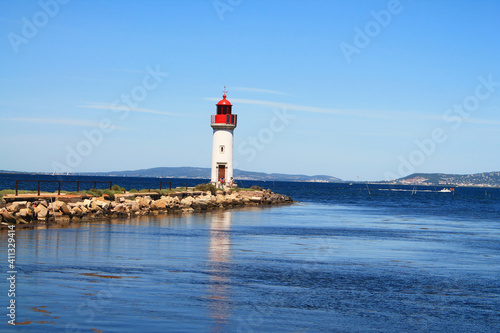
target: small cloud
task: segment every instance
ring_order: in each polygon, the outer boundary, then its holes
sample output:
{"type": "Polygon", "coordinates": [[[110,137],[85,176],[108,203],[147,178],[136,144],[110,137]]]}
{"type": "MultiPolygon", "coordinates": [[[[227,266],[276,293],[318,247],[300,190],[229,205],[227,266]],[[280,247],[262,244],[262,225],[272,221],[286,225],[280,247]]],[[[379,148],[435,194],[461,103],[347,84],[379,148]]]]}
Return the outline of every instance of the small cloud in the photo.
{"type": "Polygon", "coordinates": [[[108,68],[107,71],[116,72],[126,73],[139,74],[146,74],[149,73],[145,70],[127,69],[112,68],[108,68]]]}
{"type": "Polygon", "coordinates": [[[279,91],[263,89],[246,87],[232,87],[231,90],[233,90],[247,92],[263,93],[280,95],[291,96],[287,93],[281,92],[279,91]]]}
{"type": "Polygon", "coordinates": [[[496,126],[500,125],[500,121],[487,119],[471,118],[464,118],[463,121],[467,123],[479,124],[484,125],[491,125],[496,126]]]}
{"type": "Polygon", "coordinates": [[[413,138],[415,136],[411,133],[407,132],[355,132],[351,133],[346,133],[342,135],[346,135],[358,137],[362,136],[375,137],[409,137],[413,138]]]}
{"type": "Polygon", "coordinates": [[[98,109],[105,110],[120,111],[124,111],[137,112],[155,114],[184,117],[186,116],[181,114],[171,112],[161,111],[143,108],[132,107],[128,107],[128,106],[109,103],[96,103],[90,102],[85,105],[77,105],[81,108],[98,109]]]}
{"type": "MultiPolygon", "coordinates": [[[[443,117],[442,114],[431,114],[419,112],[409,112],[405,111],[397,112],[374,110],[355,110],[341,109],[323,108],[319,107],[293,104],[261,100],[245,99],[231,98],[230,101],[235,104],[247,104],[273,108],[285,109],[289,111],[308,112],[314,113],[331,114],[344,116],[368,118],[372,119],[395,120],[407,120],[413,118],[413,119],[435,121],[443,121],[443,117]]],[[[462,121],[466,123],[470,123],[488,125],[500,125],[500,121],[487,119],[467,118],[463,118],[462,121]]],[[[211,101],[218,101],[221,99],[209,97],[203,99],[211,101]]]]}
{"type": "MultiPolygon", "coordinates": [[[[293,111],[297,111],[328,114],[344,115],[349,116],[355,116],[373,118],[378,118],[387,119],[391,117],[387,115],[376,114],[372,112],[368,112],[352,110],[347,110],[324,108],[317,107],[276,102],[259,100],[230,98],[232,103],[236,103],[256,105],[267,107],[278,108],[285,109],[293,111]]],[[[206,100],[214,101],[218,101],[218,98],[203,98],[206,100]]]]}
{"type": "MultiPolygon", "coordinates": [[[[29,123],[40,124],[63,125],[71,126],[88,127],[98,128],[102,127],[100,123],[90,122],[81,120],[67,119],[61,119],[39,118],[0,118],[0,121],[9,121],[29,123]]],[[[124,127],[114,126],[115,129],[128,130],[130,129],[124,127]]]]}

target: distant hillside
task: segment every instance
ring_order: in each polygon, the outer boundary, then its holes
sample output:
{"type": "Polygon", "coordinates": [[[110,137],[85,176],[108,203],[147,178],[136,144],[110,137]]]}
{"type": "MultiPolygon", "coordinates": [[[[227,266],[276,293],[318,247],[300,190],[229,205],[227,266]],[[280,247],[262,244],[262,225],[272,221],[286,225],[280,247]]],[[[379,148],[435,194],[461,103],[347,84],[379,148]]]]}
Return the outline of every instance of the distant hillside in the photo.
{"type": "Polygon", "coordinates": [[[269,180],[290,181],[294,181],[301,182],[299,181],[314,182],[342,182],[342,180],[338,178],[330,176],[324,175],[315,175],[311,176],[303,175],[295,175],[275,173],[270,174],[266,173],[252,172],[235,169],[234,172],[234,176],[239,179],[258,180],[269,180]]]}
{"type": "Polygon", "coordinates": [[[415,185],[443,185],[466,186],[485,186],[492,187],[490,186],[500,187],[500,172],[489,172],[474,174],[459,175],[455,174],[429,173],[416,173],[396,180],[392,183],[415,185]]]}
{"type": "Polygon", "coordinates": [[[110,176],[135,177],[147,177],[170,178],[201,178],[203,179],[210,178],[210,169],[206,168],[184,167],[156,167],[158,168],[141,169],[137,170],[121,171],[101,172],[97,173],[85,173],[85,175],[110,176]]]}
{"type": "Polygon", "coordinates": [[[4,170],[0,170],[0,173],[5,174],[27,174],[27,172],[22,172],[12,171],[4,170]]]}
{"type": "MultiPolygon", "coordinates": [[[[181,167],[159,167],[157,168],[144,169],[129,171],[118,171],[94,173],[85,173],[85,175],[108,176],[119,176],[142,177],[183,178],[187,178],[210,179],[211,168],[181,167]]],[[[234,172],[234,177],[241,180],[274,181],[295,181],[299,182],[303,181],[308,182],[336,182],[343,181],[338,178],[324,175],[306,176],[308,175],[293,175],[276,173],[268,174],[269,173],[252,172],[235,169],[234,172]]]]}

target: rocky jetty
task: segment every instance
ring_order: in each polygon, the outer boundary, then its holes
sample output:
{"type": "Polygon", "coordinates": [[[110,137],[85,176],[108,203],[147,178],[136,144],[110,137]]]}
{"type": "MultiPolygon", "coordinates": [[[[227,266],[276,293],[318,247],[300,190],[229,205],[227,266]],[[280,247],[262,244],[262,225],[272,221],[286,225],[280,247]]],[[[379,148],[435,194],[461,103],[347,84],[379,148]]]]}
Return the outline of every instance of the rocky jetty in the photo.
{"type": "Polygon", "coordinates": [[[91,197],[59,196],[47,198],[29,198],[11,197],[0,209],[0,222],[3,226],[10,224],[24,224],[46,222],[52,222],[89,221],[106,218],[126,218],[138,216],[198,212],[219,209],[227,209],[235,207],[250,206],[278,205],[293,203],[292,199],[288,196],[274,193],[268,190],[258,191],[218,191],[214,193],[199,191],[172,193],[165,195],[151,193],[117,194],[113,201],[107,194],[100,197],[91,197]]]}

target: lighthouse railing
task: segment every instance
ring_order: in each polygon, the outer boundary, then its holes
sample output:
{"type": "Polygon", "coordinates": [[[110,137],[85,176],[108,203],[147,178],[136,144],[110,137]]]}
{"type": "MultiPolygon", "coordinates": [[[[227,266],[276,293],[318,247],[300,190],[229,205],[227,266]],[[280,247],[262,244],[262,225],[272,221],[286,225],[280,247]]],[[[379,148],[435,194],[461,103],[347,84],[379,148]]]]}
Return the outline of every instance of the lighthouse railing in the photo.
{"type": "Polygon", "coordinates": [[[236,125],[237,123],[237,115],[231,114],[228,114],[224,115],[212,115],[211,118],[211,123],[213,124],[217,123],[218,124],[231,124],[236,125]]]}

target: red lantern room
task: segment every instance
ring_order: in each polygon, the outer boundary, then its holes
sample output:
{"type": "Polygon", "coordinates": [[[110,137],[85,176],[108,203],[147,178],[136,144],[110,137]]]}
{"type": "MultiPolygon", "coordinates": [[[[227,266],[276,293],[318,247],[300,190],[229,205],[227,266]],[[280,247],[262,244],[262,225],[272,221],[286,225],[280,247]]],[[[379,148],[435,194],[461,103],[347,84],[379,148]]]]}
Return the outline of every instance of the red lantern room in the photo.
{"type": "Polygon", "coordinates": [[[236,126],[237,122],[237,115],[233,115],[232,112],[232,104],[226,99],[226,95],[224,92],[223,99],[221,100],[216,104],[217,108],[217,114],[212,116],[211,119],[211,123],[214,124],[225,124],[232,125],[236,126]]]}

